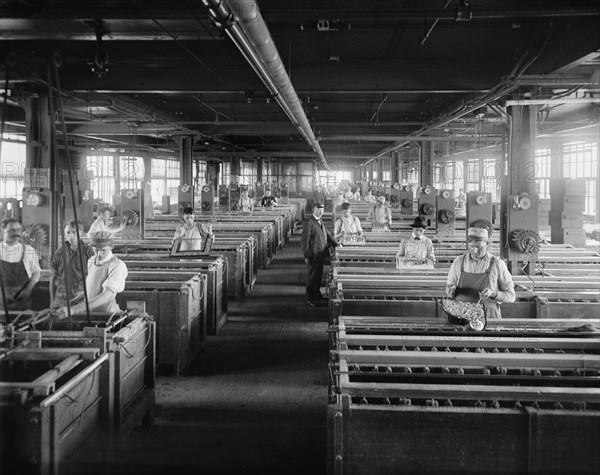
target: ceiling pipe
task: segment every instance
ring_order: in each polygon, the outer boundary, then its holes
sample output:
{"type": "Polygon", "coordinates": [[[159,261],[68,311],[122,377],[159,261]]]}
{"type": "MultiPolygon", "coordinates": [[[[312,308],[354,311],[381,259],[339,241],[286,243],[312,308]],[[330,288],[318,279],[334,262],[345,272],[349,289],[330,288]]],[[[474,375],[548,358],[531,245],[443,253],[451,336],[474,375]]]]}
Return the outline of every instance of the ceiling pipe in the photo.
{"type": "Polygon", "coordinates": [[[310,125],[300,101],[282,62],[273,40],[254,0],[230,0],[226,2],[222,0],[202,0],[203,4],[207,7],[213,22],[216,26],[224,30],[241,52],[285,113],[302,136],[318,156],[323,166],[328,169],[327,161],[310,125]]]}

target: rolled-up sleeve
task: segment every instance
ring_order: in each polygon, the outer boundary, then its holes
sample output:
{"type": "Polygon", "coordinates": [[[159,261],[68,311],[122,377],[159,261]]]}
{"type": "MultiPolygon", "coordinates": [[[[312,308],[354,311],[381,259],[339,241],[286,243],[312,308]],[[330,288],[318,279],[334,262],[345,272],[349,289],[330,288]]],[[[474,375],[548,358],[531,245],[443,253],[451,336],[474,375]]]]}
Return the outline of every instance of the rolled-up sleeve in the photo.
{"type": "Polygon", "coordinates": [[[499,259],[497,261],[498,269],[497,296],[493,299],[500,303],[507,302],[515,302],[516,296],[512,276],[508,270],[505,262],[499,259]]]}
{"type": "Polygon", "coordinates": [[[35,250],[30,246],[26,244],[25,249],[24,264],[26,272],[27,272],[29,277],[31,278],[33,274],[41,272],[41,268],[39,264],[39,259],[35,250]]]}
{"type": "Polygon", "coordinates": [[[125,263],[120,260],[111,263],[108,271],[108,275],[106,279],[102,285],[103,289],[107,289],[119,294],[121,292],[125,289],[125,284],[128,273],[127,267],[125,263]]]}
{"type": "Polygon", "coordinates": [[[460,275],[462,256],[458,256],[453,262],[451,266],[447,277],[446,290],[446,294],[450,297],[454,297],[454,295],[460,279],[460,275]]]}
{"type": "Polygon", "coordinates": [[[429,239],[428,238],[427,245],[427,258],[430,259],[435,263],[436,261],[434,250],[433,242],[429,239]]]}

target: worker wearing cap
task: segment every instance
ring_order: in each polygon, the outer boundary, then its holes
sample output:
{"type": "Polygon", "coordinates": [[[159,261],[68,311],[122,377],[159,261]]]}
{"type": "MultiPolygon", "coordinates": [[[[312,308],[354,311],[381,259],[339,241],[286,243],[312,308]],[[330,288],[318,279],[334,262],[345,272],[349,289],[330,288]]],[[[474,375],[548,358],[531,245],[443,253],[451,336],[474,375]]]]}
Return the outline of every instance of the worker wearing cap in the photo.
{"type": "Polygon", "coordinates": [[[367,221],[372,222],[372,230],[376,232],[386,231],[390,231],[390,227],[392,220],[392,216],[391,209],[385,205],[386,201],[385,196],[377,196],[377,204],[370,209],[367,215],[367,221]]]}
{"type": "Polygon", "coordinates": [[[301,242],[301,246],[305,262],[308,267],[308,274],[306,284],[306,300],[308,304],[312,306],[326,304],[326,299],[320,294],[320,287],[325,257],[327,257],[329,248],[337,246],[337,243],[322,221],[322,217],[324,212],[324,204],[316,201],[313,205],[313,214],[305,220],[302,233],[301,242]]]}
{"type": "Polygon", "coordinates": [[[206,241],[210,239],[214,240],[214,235],[212,232],[212,227],[210,224],[198,223],[195,222],[195,214],[194,209],[190,207],[185,207],[182,212],[182,219],[183,223],[177,226],[172,242],[179,240],[181,241],[178,251],[202,251],[205,247],[206,241]]]}
{"type": "Polygon", "coordinates": [[[504,262],[488,252],[491,239],[486,228],[468,228],[467,239],[468,252],[456,258],[452,264],[447,279],[446,291],[447,295],[460,301],[477,302],[481,299],[486,311],[487,319],[501,318],[501,314],[499,304],[506,302],[514,302],[516,297],[512,277],[504,262]]]}
{"type": "Polygon", "coordinates": [[[71,300],[79,295],[83,292],[83,281],[87,275],[87,268],[89,259],[94,256],[94,250],[80,239],[83,234],[83,225],[72,220],[67,223],[64,228],[64,240],[63,245],[58,248],[51,262],[52,275],[50,282],[50,290],[51,308],[57,308],[66,305],[67,300],[71,300]],[[80,241],[77,240],[77,226],[79,229],[80,241]],[[67,283],[68,282],[69,291],[67,294],[67,283]]]}
{"type": "MultiPolygon", "coordinates": [[[[98,232],[92,236],[91,242],[95,255],[88,260],[88,273],[86,279],[86,286],[89,308],[90,312],[112,313],[121,311],[116,301],[116,295],[124,290],[128,272],[126,264],[112,254],[113,236],[107,232],[98,232]]],[[[71,308],[71,314],[80,314],[86,311],[84,299],[82,295],[71,308]]],[[[68,315],[66,307],[61,307],[57,312],[58,318],[64,318],[68,315]]]]}
{"type": "Polygon", "coordinates": [[[436,260],[432,241],[426,236],[424,234],[427,228],[427,222],[425,218],[418,216],[410,226],[413,230],[410,235],[402,240],[399,247],[398,256],[403,257],[410,260],[423,262],[433,269],[436,260]]]}
{"type": "MultiPolygon", "coordinates": [[[[22,236],[22,225],[17,219],[9,218],[2,221],[0,226],[2,231],[3,240],[0,244],[0,261],[2,281],[6,298],[6,302],[9,310],[26,310],[31,309],[31,294],[40,277],[41,269],[36,251],[30,246],[19,242],[22,236]]],[[[0,311],[4,309],[4,303],[0,292],[0,311]]]]}

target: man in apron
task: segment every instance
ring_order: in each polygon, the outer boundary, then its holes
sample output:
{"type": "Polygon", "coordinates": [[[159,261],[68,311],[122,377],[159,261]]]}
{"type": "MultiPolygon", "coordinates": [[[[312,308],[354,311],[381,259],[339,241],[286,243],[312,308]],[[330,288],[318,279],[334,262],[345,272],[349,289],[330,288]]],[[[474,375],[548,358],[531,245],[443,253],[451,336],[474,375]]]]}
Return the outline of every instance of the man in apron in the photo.
{"type": "Polygon", "coordinates": [[[488,252],[491,239],[486,228],[469,228],[467,240],[468,252],[456,258],[452,264],[447,279],[446,292],[448,296],[460,301],[477,303],[480,299],[486,310],[487,319],[501,318],[501,314],[499,304],[506,302],[514,302],[516,297],[512,277],[505,264],[502,260],[492,255],[488,252]]]}
{"type": "MultiPolygon", "coordinates": [[[[86,285],[90,312],[112,313],[121,311],[116,302],[116,295],[124,290],[128,271],[125,263],[112,254],[113,236],[107,232],[99,232],[92,236],[91,245],[96,254],[88,260],[88,272],[86,280],[86,285]]],[[[72,303],[71,314],[85,314],[85,302],[82,295],[72,303]]],[[[57,312],[58,318],[67,318],[67,307],[61,307],[57,312]]]]}
{"type": "Polygon", "coordinates": [[[64,233],[64,241],[62,246],[58,248],[52,260],[51,265],[52,273],[50,284],[51,308],[58,308],[66,305],[67,301],[72,299],[83,293],[83,281],[87,275],[88,260],[95,255],[93,249],[81,240],[78,244],[76,227],[79,227],[79,233],[80,239],[83,235],[83,224],[78,224],[73,220],[65,224],[64,233]],[[67,284],[68,282],[69,292],[67,292],[67,284]]]}
{"type": "MultiPolygon", "coordinates": [[[[2,281],[7,305],[9,310],[31,310],[31,294],[34,287],[39,280],[41,271],[37,254],[32,247],[19,242],[22,236],[22,225],[18,220],[10,218],[2,221],[1,226],[3,240],[0,244],[0,261],[2,281]]],[[[0,310],[4,310],[4,303],[2,299],[2,293],[0,293],[0,310]]]]}

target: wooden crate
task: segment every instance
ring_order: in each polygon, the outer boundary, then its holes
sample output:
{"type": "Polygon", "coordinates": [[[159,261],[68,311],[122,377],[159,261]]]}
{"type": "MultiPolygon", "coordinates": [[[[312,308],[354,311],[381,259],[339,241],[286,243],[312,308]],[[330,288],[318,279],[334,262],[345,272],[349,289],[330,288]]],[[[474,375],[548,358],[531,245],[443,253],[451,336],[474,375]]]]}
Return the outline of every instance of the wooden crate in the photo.
{"type": "Polygon", "coordinates": [[[0,468],[2,473],[21,473],[47,475],[57,475],[64,462],[91,437],[101,430],[108,434],[112,433],[114,406],[114,355],[110,352],[102,353],[96,348],[24,348],[12,353],[0,362],[3,367],[0,385],[0,416],[3,433],[11,436],[2,438],[0,468]],[[38,377],[58,363],[73,355],[79,356],[81,361],[74,369],[68,372],[68,376],[50,384],[39,382],[38,377]]]}
{"type": "Polygon", "coordinates": [[[155,317],[157,328],[157,365],[169,367],[172,374],[177,376],[187,374],[191,362],[204,344],[206,332],[206,300],[207,302],[206,275],[195,275],[184,282],[146,281],[128,281],[126,288],[123,292],[117,295],[117,301],[121,306],[125,306],[127,301],[145,301],[146,311],[155,317]]]}

